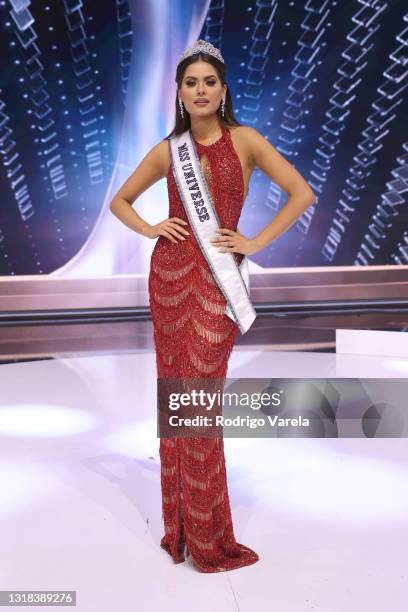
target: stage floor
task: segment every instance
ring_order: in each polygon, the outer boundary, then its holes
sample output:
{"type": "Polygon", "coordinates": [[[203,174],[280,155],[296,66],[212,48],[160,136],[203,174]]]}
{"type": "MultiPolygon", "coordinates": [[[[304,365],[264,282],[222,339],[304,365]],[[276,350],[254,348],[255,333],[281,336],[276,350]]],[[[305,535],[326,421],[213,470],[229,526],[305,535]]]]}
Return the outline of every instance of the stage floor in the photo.
{"type": "MultiPolygon", "coordinates": [[[[224,438],[230,499],[236,539],[259,553],[259,563],[233,571],[214,574],[200,574],[187,562],[176,565],[159,544],[162,533],[159,448],[156,426],[155,356],[151,350],[47,359],[0,365],[0,507],[2,554],[0,558],[1,590],[77,590],[77,609],[83,612],[130,612],[134,610],[257,611],[301,612],[305,611],[358,612],[363,608],[375,612],[405,612],[408,575],[408,449],[407,439],[318,439],[224,438]]],[[[328,377],[408,378],[408,359],[273,350],[236,346],[230,360],[228,377],[328,377]]]]}

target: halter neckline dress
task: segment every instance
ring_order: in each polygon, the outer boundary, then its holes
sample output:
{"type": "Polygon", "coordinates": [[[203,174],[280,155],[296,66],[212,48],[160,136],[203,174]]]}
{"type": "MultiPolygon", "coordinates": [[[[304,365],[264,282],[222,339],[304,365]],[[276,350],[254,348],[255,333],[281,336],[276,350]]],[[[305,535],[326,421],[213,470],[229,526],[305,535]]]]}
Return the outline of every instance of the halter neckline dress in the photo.
{"type": "MultiPolygon", "coordinates": [[[[237,324],[225,314],[226,300],[215,282],[209,267],[194,236],[177,189],[172,170],[170,165],[167,175],[169,203],[169,218],[177,217],[186,221],[185,229],[191,234],[175,244],[162,235],[158,239],[152,253],[149,277],[149,297],[152,316],[158,378],[193,378],[208,377],[225,378],[230,355],[239,330],[237,324]]],[[[187,438],[180,437],[160,438],[162,513],[165,533],[161,540],[161,547],[167,551],[176,563],[184,561],[186,554],[190,555],[195,567],[201,572],[216,572],[236,569],[256,562],[259,558],[255,551],[237,542],[234,535],[228,491],[223,436],[187,438]]],[[[244,200],[244,180],[240,161],[232,142],[230,131],[222,125],[222,137],[207,146],[193,141],[222,226],[236,231],[244,200]]],[[[237,263],[241,263],[243,254],[234,253],[237,263]]]]}

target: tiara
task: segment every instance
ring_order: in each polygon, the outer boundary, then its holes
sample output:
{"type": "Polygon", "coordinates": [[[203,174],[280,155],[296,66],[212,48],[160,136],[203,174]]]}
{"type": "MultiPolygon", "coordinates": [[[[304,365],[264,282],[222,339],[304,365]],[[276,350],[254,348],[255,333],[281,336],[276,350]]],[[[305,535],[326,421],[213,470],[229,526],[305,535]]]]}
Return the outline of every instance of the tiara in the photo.
{"type": "Polygon", "coordinates": [[[219,49],[217,48],[209,42],[202,39],[199,39],[195,44],[185,51],[182,54],[177,65],[187,57],[201,52],[209,54],[215,57],[223,63],[225,63],[219,49]]]}

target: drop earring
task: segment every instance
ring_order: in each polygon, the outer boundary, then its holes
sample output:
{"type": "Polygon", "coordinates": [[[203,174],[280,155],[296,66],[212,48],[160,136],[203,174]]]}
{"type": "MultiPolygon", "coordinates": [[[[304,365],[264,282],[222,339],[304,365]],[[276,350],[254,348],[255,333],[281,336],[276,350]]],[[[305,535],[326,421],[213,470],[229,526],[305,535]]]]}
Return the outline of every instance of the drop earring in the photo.
{"type": "Polygon", "coordinates": [[[225,98],[222,99],[221,108],[221,113],[224,118],[225,112],[225,98]]]}
{"type": "Polygon", "coordinates": [[[183,104],[180,98],[180,97],[178,98],[180,110],[181,116],[183,119],[184,117],[184,115],[183,104]]]}

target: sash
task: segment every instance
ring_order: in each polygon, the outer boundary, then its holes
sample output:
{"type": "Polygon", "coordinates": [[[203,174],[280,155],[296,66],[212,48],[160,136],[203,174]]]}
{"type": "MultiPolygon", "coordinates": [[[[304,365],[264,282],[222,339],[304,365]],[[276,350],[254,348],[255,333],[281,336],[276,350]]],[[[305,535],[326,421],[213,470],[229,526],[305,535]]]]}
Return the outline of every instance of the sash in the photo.
{"type": "Polygon", "coordinates": [[[223,294],[227,302],[225,313],[236,322],[242,334],[246,333],[256,318],[256,313],[249,296],[249,274],[247,257],[245,255],[239,267],[232,253],[218,251],[216,245],[210,242],[216,235],[215,230],[221,227],[220,222],[196,149],[190,129],[169,139],[169,147],[173,173],[180,197],[200,248],[209,266],[215,281],[223,294]]]}

